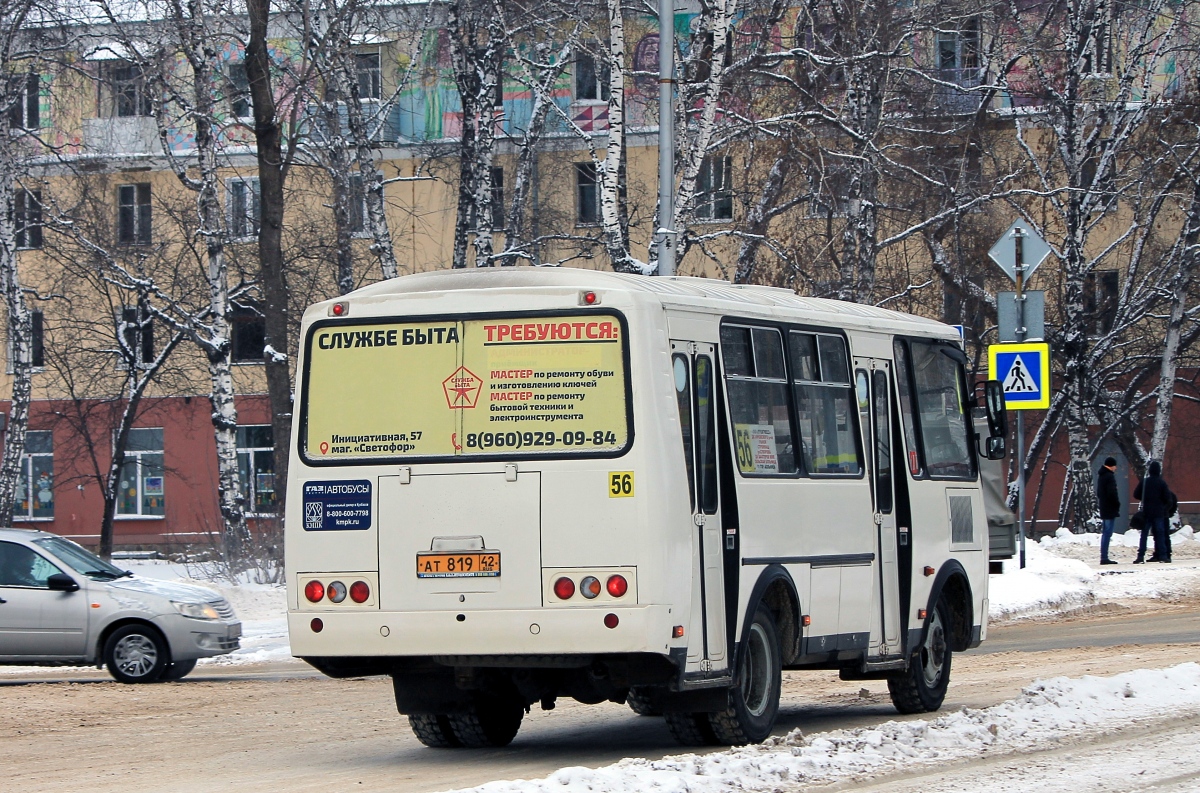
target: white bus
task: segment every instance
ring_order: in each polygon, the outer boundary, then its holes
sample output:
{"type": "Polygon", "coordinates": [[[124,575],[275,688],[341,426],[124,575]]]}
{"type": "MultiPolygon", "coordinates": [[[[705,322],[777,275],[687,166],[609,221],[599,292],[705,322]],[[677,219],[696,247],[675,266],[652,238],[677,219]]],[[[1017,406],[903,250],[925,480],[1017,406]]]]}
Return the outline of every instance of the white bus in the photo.
{"type": "Polygon", "coordinates": [[[847,679],[887,679],[894,704],[903,713],[939,709],[948,684],[952,652],[974,647],[986,636],[988,531],[977,470],[980,453],[1003,455],[1003,409],[991,407],[992,437],[983,440],[972,428],[973,393],[955,330],[934,321],[867,306],[797,296],[790,291],[692,278],[649,278],[571,269],[515,268],[425,273],[382,282],[310,308],[304,316],[286,516],[289,628],[293,653],[330,676],[391,675],[398,707],[422,742],[435,747],[505,746],[533,704],[549,710],[560,696],[588,703],[628,701],[640,713],[660,714],[684,744],[739,744],[766,739],[777,717],[782,669],[837,669],[847,679]]]}

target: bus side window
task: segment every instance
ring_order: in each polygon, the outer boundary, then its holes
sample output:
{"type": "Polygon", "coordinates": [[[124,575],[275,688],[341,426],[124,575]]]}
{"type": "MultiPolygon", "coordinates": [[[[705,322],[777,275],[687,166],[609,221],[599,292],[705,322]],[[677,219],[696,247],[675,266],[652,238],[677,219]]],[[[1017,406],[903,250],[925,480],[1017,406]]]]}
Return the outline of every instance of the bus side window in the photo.
{"type": "Polygon", "coordinates": [[[921,477],[924,472],[919,455],[916,431],[915,414],[910,387],[911,369],[907,346],[903,340],[895,339],[894,346],[897,381],[906,452],[910,473],[915,477],[921,477]]]}
{"type": "Polygon", "coordinates": [[[733,425],[736,459],[740,473],[754,475],[791,475],[797,471],[787,389],[787,384],[782,337],[777,329],[726,325],[720,329],[730,413],[733,425]]]}
{"type": "Polygon", "coordinates": [[[715,402],[712,360],[707,356],[696,356],[694,364],[695,375],[694,380],[696,413],[695,424],[696,446],[698,453],[698,469],[699,479],[698,498],[700,509],[704,514],[715,514],[718,506],[717,466],[715,419],[715,402]]]}
{"type": "Polygon", "coordinates": [[[690,375],[687,356],[680,354],[673,354],[673,372],[686,466],[691,507],[695,510],[695,471],[690,375]]]}
{"type": "Polygon", "coordinates": [[[812,474],[857,476],[861,473],[860,442],[855,430],[854,387],[851,383],[845,340],[836,335],[790,332],[789,337],[793,367],[793,387],[796,399],[799,434],[806,468],[812,474]]]}
{"type": "Polygon", "coordinates": [[[873,411],[875,423],[875,461],[876,503],[879,512],[886,514],[892,512],[893,500],[889,422],[890,424],[889,396],[890,395],[887,372],[876,370],[873,374],[873,411]]]}

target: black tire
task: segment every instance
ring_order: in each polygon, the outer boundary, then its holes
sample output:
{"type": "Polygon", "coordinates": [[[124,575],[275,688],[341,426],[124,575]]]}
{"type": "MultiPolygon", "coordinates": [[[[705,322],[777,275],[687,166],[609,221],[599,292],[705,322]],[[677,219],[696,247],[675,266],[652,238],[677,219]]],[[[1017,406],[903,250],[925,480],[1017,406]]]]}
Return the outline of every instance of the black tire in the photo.
{"type": "Polygon", "coordinates": [[[939,600],[932,612],[927,616],[922,635],[922,643],[913,654],[906,671],[888,677],[888,687],[894,707],[902,714],[911,714],[936,711],[943,705],[951,673],[952,652],[946,632],[951,624],[949,610],[944,600],[939,600]]]}
{"type": "Polygon", "coordinates": [[[664,718],[669,730],[678,743],[685,746],[705,746],[720,745],[711,725],[708,713],[664,713],[664,718]]]}
{"type": "Polygon", "coordinates": [[[463,746],[455,735],[447,715],[417,714],[408,716],[411,729],[420,742],[426,746],[434,748],[457,748],[463,746]]]}
{"type": "Polygon", "coordinates": [[[447,721],[455,737],[463,747],[476,748],[503,747],[511,742],[519,730],[524,714],[524,708],[516,701],[487,698],[481,698],[474,701],[466,713],[451,714],[447,716],[447,721]]]}
{"type": "Polygon", "coordinates": [[[639,688],[635,687],[630,689],[626,696],[626,702],[632,711],[639,715],[644,716],[656,717],[664,715],[662,711],[652,705],[651,700],[647,692],[639,688]]]}
{"type": "Polygon", "coordinates": [[[710,714],[709,723],[718,742],[725,745],[759,744],[770,735],[778,714],[782,676],[781,653],[774,619],[769,610],[760,605],[740,646],[740,655],[735,682],[729,693],[729,706],[725,711],[710,714]]]}
{"type": "Polygon", "coordinates": [[[103,653],[104,662],[110,673],[117,681],[130,684],[139,683],[151,683],[157,681],[171,663],[169,649],[165,640],[157,630],[147,625],[139,624],[129,624],[116,629],[107,639],[103,653]]]}
{"type": "Polygon", "coordinates": [[[166,668],[160,678],[160,682],[165,682],[178,681],[182,679],[193,671],[197,663],[197,659],[192,659],[185,661],[174,661],[166,668]]]}

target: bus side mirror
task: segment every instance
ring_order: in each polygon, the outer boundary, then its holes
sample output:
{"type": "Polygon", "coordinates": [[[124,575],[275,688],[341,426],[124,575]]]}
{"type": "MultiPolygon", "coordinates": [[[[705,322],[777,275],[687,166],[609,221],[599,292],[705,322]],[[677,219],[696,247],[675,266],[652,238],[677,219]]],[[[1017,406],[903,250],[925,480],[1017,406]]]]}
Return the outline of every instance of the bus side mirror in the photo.
{"type": "Polygon", "coordinates": [[[989,380],[984,383],[985,409],[990,436],[1003,438],[1007,436],[1008,426],[1003,389],[1001,383],[996,380],[989,380]]]}
{"type": "Polygon", "coordinates": [[[1006,454],[1006,439],[1002,436],[992,436],[987,439],[986,444],[985,457],[990,460],[999,460],[1004,458],[1006,454]]]}

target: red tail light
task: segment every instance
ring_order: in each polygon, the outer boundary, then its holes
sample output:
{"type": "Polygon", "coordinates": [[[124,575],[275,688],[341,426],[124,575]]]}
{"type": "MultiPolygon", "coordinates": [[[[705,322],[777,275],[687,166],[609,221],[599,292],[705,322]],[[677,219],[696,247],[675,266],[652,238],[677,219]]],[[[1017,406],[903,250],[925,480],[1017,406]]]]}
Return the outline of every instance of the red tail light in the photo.
{"type": "Polygon", "coordinates": [[[610,629],[615,629],[619,623],[618,615],[611,613],[605,615],[603,622],[606,627],[610,629]]]}
{"type": "Polygon", "coordinates": [[[315,618],[311,620],[310,627],[313,632],[318,633],[323,630],[323,621],[319,618],[315,618]]]}
{"type": "Polygon", "coordinates": [[[610,595],[614,597],[622,597],[628,592],[628,582],[622,575],[613,575],[608,578],[606,586],[610,595]]]}
{"type": "Polygon", "coordinates": [[[351,599],[356,603],[364,603],[369,599],[370,595],[369,585],[363,581],[358,581],[351,585],[349,592],[351,599]]]}
{"type": "Polygon", "coordinates": [[[320,581],[312,580],[307,583],[304,590],[305,596],[310,602],[317,603],[323,599],[325,592],[325,587],[320,581]]]}
{"type": "Polygon", "coordinates": [[[561,577],[555,581],[553,589],[556,596],[563,600],[571,598],[575,591],[575,586],[573,581],[569,578],[565,577],[561,577]]]}

